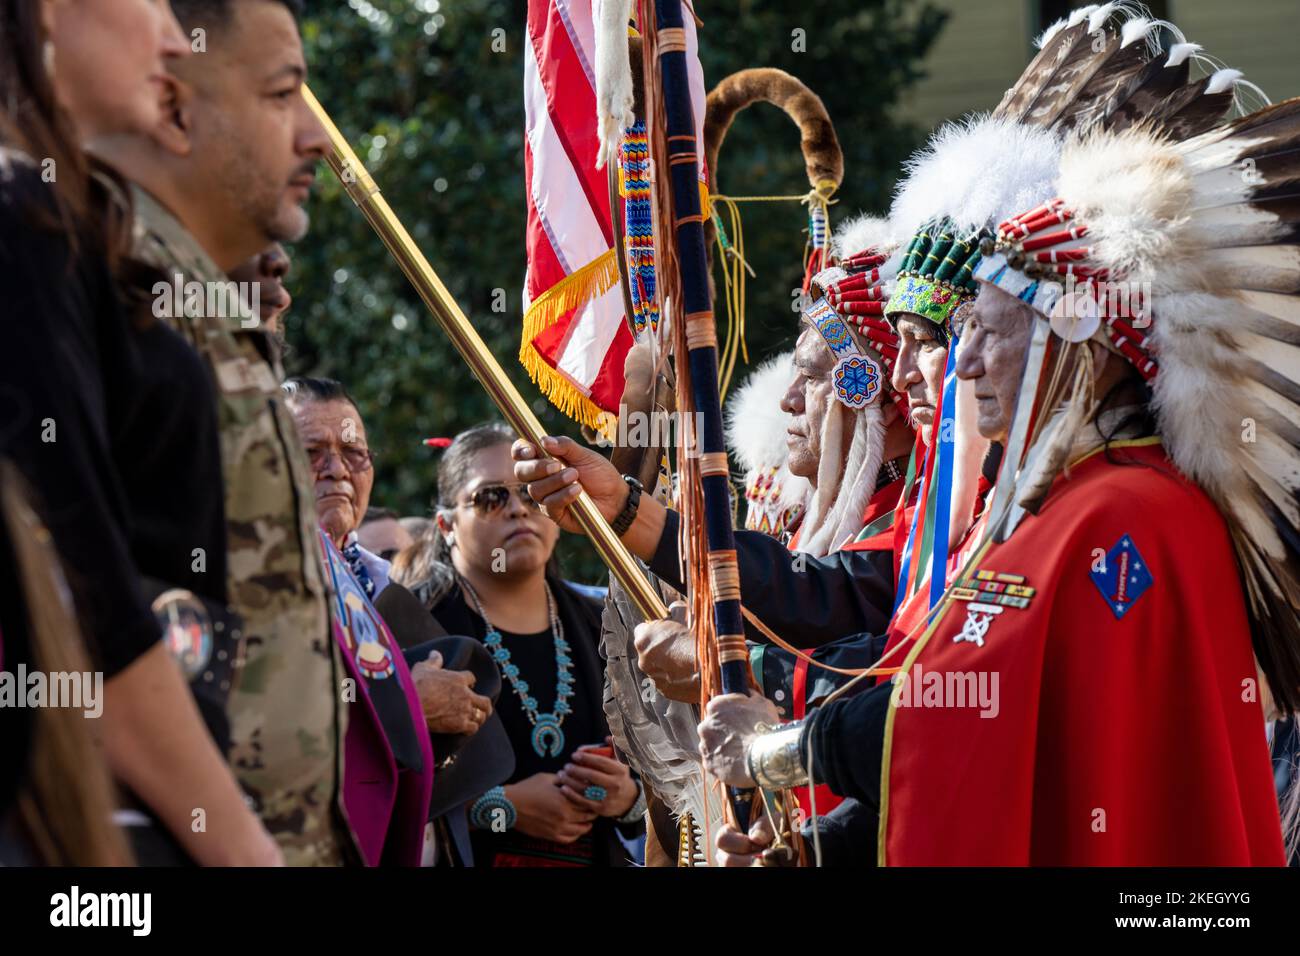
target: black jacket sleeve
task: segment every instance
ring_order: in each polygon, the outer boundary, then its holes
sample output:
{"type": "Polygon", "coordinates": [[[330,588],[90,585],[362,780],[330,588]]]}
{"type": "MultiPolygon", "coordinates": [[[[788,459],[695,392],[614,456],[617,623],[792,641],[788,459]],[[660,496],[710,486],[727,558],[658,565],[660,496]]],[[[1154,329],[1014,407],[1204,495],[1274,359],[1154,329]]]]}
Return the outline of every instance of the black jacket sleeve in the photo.
{"type": "MultiPolygon", "coordinates": [[[[793,654],[780,647],[769,646],[764,649],[761,660],[760,688],[766,697],[774,701],[783,719],[793,719],[796,714],[808,712],[835,691],[853,679],[851,676],[815,666],[808,667],[805,675],[804,710],[800,712],[795,696],[796,673],[800,662],[793,654]]],[[[845,637],[813,649],[810,656],[818,663],[843,669],[853,670],[872,666],[883,654],[887,635],[860,634],[845,637]]]]}
{"type": "MultiPolygon", "coordinates": [[[[817,838],[821,852],[821,865],[825,867],[868,867],[876,865],[876,854],[879,814],[877,809],[854,799],[847,799],[829,813],[817,819],[817,838]]],[[[802,835],[810,847],[813,842],[812,826],[810,822],[803,828],[802,835]]]]}
{"type": "MultiPolygon", "coordinates": [[[[840,551],[820,559],[786,549],[778,540],[759,532],[737,531],[735,535],[743,604],[778,635],[803,647],[816,647],[853,633],[884,633],[893,612],[894,592],[892,551],[840,551]]],[[[670,509],[658,547],[650,563],[651,571],[681,591],[682,587],[677,541],[680,516],[670,509]]],[[[767,644],[766,638],[746,621],[746,639],[767,644]]]]}
{"type": "Polygon", "coordinates": [[[806,763],[811,743],[813,780],[818,783],[825,783],[838,795],[856,800],[878,812],[881,792],[881,776],[885,723],[888,713],[892,682],[868,688],[857,695],[838,699],[816,710],[804,725],[799,744],[800,759],[806,763]]]}

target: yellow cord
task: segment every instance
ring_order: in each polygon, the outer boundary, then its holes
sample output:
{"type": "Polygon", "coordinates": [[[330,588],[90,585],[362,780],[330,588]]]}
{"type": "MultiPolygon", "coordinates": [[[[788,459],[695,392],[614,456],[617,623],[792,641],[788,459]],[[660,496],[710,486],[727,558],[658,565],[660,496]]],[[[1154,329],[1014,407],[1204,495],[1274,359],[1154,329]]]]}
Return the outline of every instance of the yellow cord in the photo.
{"type": "Polygon", "coordinates": [[[726,216],[728,222],[724,226],[730,245],[723,247],[721,262],[724,280],[724,299],[726,304],[727,326],[719,359],[719,383],[720,399],[725,399],[734,370],[738,348],[747,364],[748,358],[744,335],[745,299],[745,272],[754,277],[754,272],[745,259],[742,217],[734,200],[729,197],[716,195],[710,197],[719,211],[719,217],[726,216]]]}
{"type": "MultiPolygon", "coordinates": [[[[745,316],[746,310],[745,273],[752,278],[756,276],[745,257],[743,226],[738,204],[744,202],[794,202],[820,205],[824,214],[828,247],[831,234],[829,206],[836,201],[831,198],[838,187],[835,182],[826,179],[806,193],[799,195],[776,195],[732,196],[714,193],[709,196],[710,203],[719,208],[719,218],[726,217],[725,228],[730,245],[724,247],[721,257],[727,318],[727,325],[719,358],[719,398],[725,400],[735,368],[738,355],[747,366],[749,361],[745,334],[745,316]]],[[[805,269],[811,252],[811,234],[804,246],[803,261],[805,269]]]]}

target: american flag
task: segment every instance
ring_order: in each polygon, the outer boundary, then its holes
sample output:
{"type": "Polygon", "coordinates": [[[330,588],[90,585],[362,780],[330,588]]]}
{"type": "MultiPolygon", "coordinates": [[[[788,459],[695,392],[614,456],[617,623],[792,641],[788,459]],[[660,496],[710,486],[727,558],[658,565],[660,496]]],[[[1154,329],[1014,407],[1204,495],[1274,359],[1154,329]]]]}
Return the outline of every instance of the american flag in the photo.
{"type": "MultiPolygon", "coordinates": [[[[520,358],[539,388],[562,411],[587,425],[599,424],[602,412],[616,413],[624,385],[623,364],[633,341],[619,286],[607,169],[597,170],[598,134],[594,71],[596,38],[594,7],[602,0],[529,0],[524,72],[526,189],[528,194],[527,269],[524,291],[524,319],[520,358]]],[[[694,23],[687,17],[687,40],[697,132],[702,140],[705,94],[694,23]]],[[[621,200],[612,212],[623,217],[621,200]]]]}

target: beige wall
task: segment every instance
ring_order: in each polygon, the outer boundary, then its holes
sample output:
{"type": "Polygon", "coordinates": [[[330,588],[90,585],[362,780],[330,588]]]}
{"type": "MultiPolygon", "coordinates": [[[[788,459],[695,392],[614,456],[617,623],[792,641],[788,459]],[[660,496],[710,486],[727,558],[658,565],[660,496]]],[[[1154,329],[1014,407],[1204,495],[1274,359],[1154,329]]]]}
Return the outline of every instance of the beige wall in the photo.
{"type": "Polygon", "coordinates": [[[992,109],[1028,63],[1031,9],[1026,0],[929,0],[934,5],[949,11],[948,21],[924,62],[924,68],[929,75],[904,96],[900,104],[900,115],[925,129],[970,111],[992,109]]]}
{"type": "Polygon", "coordinates": [[[1243,70],[1247,79],[1257,83],[1274,102],[1300,95],[1300,0],[1172,0],[1170,17],[1184,32],[1189,40],[1200,43],[1227,65],[1243,70]]]}
{"type": "MultiPolygon", "coordinates": [[[[949,20],[923,65],[930,75],[910,90],[900,102],[899,114],[926,129],[970,111],[992,109],[1030,60],[1037,5],[1029,0],[929,0],[949,11],[949,20]]],[[[1195,42],[1260,85],[1274,101],[1300,94],[1300,0],[1169,0],[1170,18],[1195,42]]]]}

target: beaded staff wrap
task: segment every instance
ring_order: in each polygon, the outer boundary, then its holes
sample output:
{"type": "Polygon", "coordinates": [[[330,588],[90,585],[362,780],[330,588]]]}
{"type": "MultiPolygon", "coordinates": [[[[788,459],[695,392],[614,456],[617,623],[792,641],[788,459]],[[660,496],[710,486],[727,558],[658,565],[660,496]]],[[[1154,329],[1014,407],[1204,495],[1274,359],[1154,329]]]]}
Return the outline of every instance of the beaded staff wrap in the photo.
{"type": "Polygon", "coordinates": [[[639,120],[627,129],[621,147],[621,163],[624,195],[626,256],[628,264],[630,298],[633,309],[632,321],[638,341],[647,330],[658,331],[659,307],[656,295],[655,262],[651,200],[649,143],[644,120],[639,120]]]}

